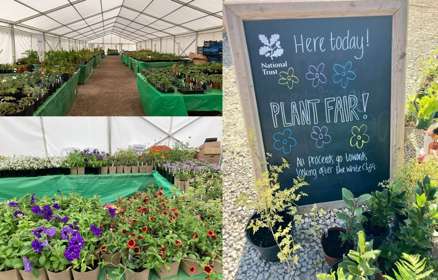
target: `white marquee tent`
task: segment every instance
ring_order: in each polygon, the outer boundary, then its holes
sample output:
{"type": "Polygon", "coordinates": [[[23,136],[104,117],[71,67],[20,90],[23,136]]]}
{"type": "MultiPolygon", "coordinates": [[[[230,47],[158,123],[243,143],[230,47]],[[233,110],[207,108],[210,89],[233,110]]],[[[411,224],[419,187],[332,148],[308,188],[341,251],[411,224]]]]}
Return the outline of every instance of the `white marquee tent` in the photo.
{"type": "Polygon", "coordinates": [[[74,117],[41,117],[27,118],[14,117],[10,118],[0,118],[0,155],[7,156],[63,156],[70,150],[74,148],[80,149],[93,148],[112,153],[120,149],[142,145],[148,147],[155,144],[172,146],[179,145],[187,145],[193,147],[199,147],[206,138],[222,138],[222,118],[218,117],[74,117]]]}
{"type": "Polygon", "coordinates": [[[2,0],[0,11],[0,63],[11,63],[23,56],[23,52],[29,49],[38,51],[41,57],[46,50],[93,48],[99,47],[123,50],[148,49],[185,55],[191,52],[195,52],[197,46],[201,45],[205,40],[222,40],[222,0],[43,0],[2,0]]]}

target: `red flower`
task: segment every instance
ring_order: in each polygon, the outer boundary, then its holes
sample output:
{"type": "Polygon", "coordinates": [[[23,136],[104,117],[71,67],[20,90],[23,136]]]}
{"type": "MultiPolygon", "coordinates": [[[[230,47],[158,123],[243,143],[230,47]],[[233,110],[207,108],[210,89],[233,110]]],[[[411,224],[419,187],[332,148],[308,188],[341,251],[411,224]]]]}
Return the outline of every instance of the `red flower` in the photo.
{"type": "Polygon", "coordinates": [[[159,197],[163,196],[164,192],[163,193],[163,189],[160,188],[156,193],[156,196],[159,197]]]}
{"type": "Polygon", "coordinates": [[[144,239],[144,237],[140,235],[139,236],[138,234],[137,239],[142,240],[144,239]]]}
{"type": "Polygon", "coordinates": [[[133,249],[136,245],[136,244],[135,240],[130,239],[127,244],[129,249],[133,249]]]}
{"type": "Polygon", "coordinates": [[[148,196],[145,196],[143,200],[143,201],[146,205],[149,201],[150,200],[148,196]]]}
{"type": "Polygon", "coordinates": [[[129,232],[125,229],[123,229],[122,232],[123,234],[127,234],[129,232]]]}
{"type": "Polygon", "coordinates": [[[154,216],[150,216],[149,219],[150,222],[155,222],[156,221],[156,217],[154,216]]]}
{"type": "Polygon", "coordinates": [[[196,267],[195,266],[191,266],[189,269],[190,273],[195,274],[196,272],[196,267]]]}
{"type": "Polygon", "coordinates": [[[159,254],[163,260],[166,256],[166,249],[163,245],[160,249],[159,254]]]}
{"type": "Polygon", "coordinates": [[[206,265],[204,268],[204,272],[209,275],[210,274],[212,273],[213,269],[214,268],[210,265],[206,265]]]}
{"type": "Polygon", "coordinates": [[[175,241],[175,245],[178,247],[181,247],[182,245],[182,241],[178,239],[175,241]]]}
{"type": "Polygon", "coordinates": [[[150,229],[146,226],[145,226],[140,230],[144,233],[147,233],[149,230],[150,229]]]}
{"type": "Polygon", "coordinates": [[[212,230],[208,230],[207,235],[209,237],[214,239],[215,237],[216,239],[216,235],[214,231],[212,230]]]}
{"type": "Polygon", "coordinates": [[[167,210],[163,210],[162,213],[164,215],[168,215],[168,211],[167,210]]]}
{"type": "Polygon", "coordinates": [[[192,239],[195,240],[199,238],[199,234],[197,232],[193,232],[192,235],[192,239]]]}
{"type": "Polygon", "coordinates": [[[103,245],[100,247],[100,252],[102,253],[106,253],[107,251],[107,246],[103,245]]]}

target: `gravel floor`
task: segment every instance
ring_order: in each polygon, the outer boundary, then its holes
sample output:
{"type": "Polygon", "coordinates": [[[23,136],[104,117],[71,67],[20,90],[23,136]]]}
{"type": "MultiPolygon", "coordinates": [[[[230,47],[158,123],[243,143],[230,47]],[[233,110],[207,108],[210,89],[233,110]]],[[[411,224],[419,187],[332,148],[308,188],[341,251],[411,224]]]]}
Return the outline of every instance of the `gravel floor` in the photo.
{"type": "MultiPolygon", "coordinates": [[[[275,279],[290,279],[311,280],[315,279],[315,271],[325,271],[319,243],[319,237],[306,234],[296,237],[305,246],[299,253],[301,261],[290,273],[284,265],[267,263],[261,260],[257,252],[247,244],[244,234],[244,228],[250,213],[237,205],[236,199],[240,193],[251,193],[254,182],[254,174],[249,153],[247,139],[236,81],[234,69],[227,44],[227,40],[225,38],[224,69],[224,159],[223,163],[224,183],[224,279],[254,280],[275,279]]],[[[409,26],[407,58],[408,62],[407,69],[407,93],[413,92],[420,76],[421,63],[432,51],[438,47],[438,0],[410,0],[409,26]]],[[[316,221],[308,217],[307,221],[303,226],[305,230],[315,222],[323,228],[336,223],[334,211],[327,213],[328,218],[321,221],[316,221]]],[[[407,150],[407,156],[413,156],[415,152],[410,146],[407,150]]]]}
{"type": "Polygon", "coordinates": [[[78,86],[78,95],[69,114],[71,116],[139,116],[144,115],[141,106],[140,98],[137,90],[135,74],[126,66],[122,64],[119,56],[107,56],[99,66],[95,70],[85,85],[78,86]]]}

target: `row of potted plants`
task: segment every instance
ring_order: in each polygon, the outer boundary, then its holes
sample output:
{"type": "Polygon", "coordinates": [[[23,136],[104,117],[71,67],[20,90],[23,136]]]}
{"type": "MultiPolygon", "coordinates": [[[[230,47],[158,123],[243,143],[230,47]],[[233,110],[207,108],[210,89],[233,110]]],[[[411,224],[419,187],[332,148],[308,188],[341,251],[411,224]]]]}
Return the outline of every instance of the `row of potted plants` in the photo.
{"type": "MultiPolygon", "coordinates": [[[[346,207],[336,216],[343,226],[332,227],[324,231],[319,227],[313,228],[321,237],[321,245],[326,257],[326,261],[331,267],[332,275],[321,275],[319,279],[382,279],[383,275],[390,277],[396,277],[400,262],[406,261],[405,253],[418,256],[418,261],[428,264],[427,272],[438,265],[437,261],[432,256],[433,236],[438,224],[437,182],[429,178],[438,178],[438,161],[430,161],[422,163],[411,162],[391,181],[383,183],[380,191],[355,197],[349,189],[343,188],[342,194],[346,207]],[[373,256],[362,260],[357,256],[373,256]],[[362,272],[364,267],[373,268],[362,272]],[[366,253],[368,247],[372,252],[366,253]],[[352,250],[357,247],[357,251],[352,250]]],[[[256,211],[249,221],[246,230],[247,239],[258,249],[264,259],[269,261],[296,262],[298,257],[296,253],[300,247],[293,238],[294,231],[299,230],[301,217],[295,204],[306,194],[300,190],[308,184],[301,179],[294,179],[291,188],[281,189],[277,180],[282,171],[290,166],[284,161],[280,166],[270,166],[271,172],[264,175],[256,184],[257,200],[242,199],[246,206],[256,211]]],[[[398,279],[422,279],[424,278],[395,278],[398,279]]]]}
{"type": "Polygon", "coordinates": [[[168,93],[173,93],[177,91],[181,93],[196,94],[201,94],[210,89],[222,89],[222,64],[218,63],[211,63],[202,65],[186,64],[175,64],[169,67],[161,67],[144,69],[142,73],[155,88],[161,92],[168,93]]]}
{"type": "Polygon", "coordinates": [[[171,61],[177,61],[182,60],[182,57],[174,54],[168,53],[162,53],[154,51],[148,50],[139,50],[137,51],[125,51],[125,54],[137,60],[145,62],[150,62],[171,61]]]}
{"type": "Polygon", "coordinates": [[[112,267],[112,275],[125,276],[125,279],[149,279],[149,271],[154,270],[162,280],[176,275],[180,266],[189,275],[205,273],[211,276],[221,272],[221,210],[219,201],[208,201],[202,205],[191,202],[193,197],[183,196],[171,199],[165,196],[163,190],[148,186],[147,191],[139,193],[127,198],[122,198],[113,204],[101,206],[98,198],[86,198],[73,194],[67,195],[59,194],[52,197],[39,198],[34,195],[2,203],[0,219],[1,236],[0,243],[0,279],[17,280],[20,274],[23,280],[32,279],[98,279],[100,269],[108,266],[112,267]]]}
{"type": "Polygon", "coordinates": [[[18,61],[14,64],[0,64],[0,74],[9,74],[16,73],[31,72],[34,70],[39,68],[39,56],[37,52],[37,51],[32,50],[28,50],[22,54],[25,56],[17,60],[18,61]]]}
{"type": "Polygon", "coordinates": [[[45,59],[42,63],[41,68],[36,69],[39,62],[38,54],[34,51],[28,51],[27,56],[19,60],[17,63],[21,68],[14,68],[15,74],[1,77],[0,90],[0,116],[15,116],[32,115],[37,109],[42,104],[66,82],[73,75],[80,65],[87,62],[97,54],[98,50],[83,50],[79,51],[50,51],[45,53],[45,59]]]}

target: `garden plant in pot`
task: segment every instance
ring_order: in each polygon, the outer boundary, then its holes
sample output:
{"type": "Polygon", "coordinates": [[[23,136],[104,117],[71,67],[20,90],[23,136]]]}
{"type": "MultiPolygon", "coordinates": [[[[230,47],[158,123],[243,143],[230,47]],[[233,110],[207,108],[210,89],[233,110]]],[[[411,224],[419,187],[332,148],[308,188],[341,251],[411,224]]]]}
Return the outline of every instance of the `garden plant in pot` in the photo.
{"type": "Polygon", "coordinates": [[[362,227],[362,222],[364,218],[363,213],[365,203],[372,197],[368,194],[364,194],[355,199],[354,194],[346,188],[342,188],[342,197],[346,206],[346,210],[338,213],[337,218],[343,222],[345,228],[337,227],[331,227],[325,232],[323,234],[321,238],[321,244],[325,254],[325,259],[328,264],[332,266],[339,262],[348,251],[353,248],[356,240],[356,234],[362,227]]]}
{"type": "Polygon", "coordinates": [[[402,254],[401,258],[396,262],[392,271],[394,276],[394,278],[388,275],[383,275],[380,271],[376,264],[381,251],[373,249],[372,241],[366,242],[365,232],[361,231],[358,234],[358,239],[357,250],[350,250],[336,269],[329,274],[317,274],[317,280],[374,280],[424,280],[433,279],[428,277],[433,273],[433,269],[429,269],[426,260],[417,255],[402,254]]]}
{"type": "Polygon", "coordinates": [[[143,151],[139,157],[139,165],[140,163],[139,169],[139,173],[142,173],[151,174],[153,170],[152,160],[151,157],[147,151],[146,149],[145,151],[143,151]]]}
{"type": "Polygon", "coordinates": [[[251,200],[246,197],[241,197],[242,203],[251,209],[255,210],[254,214],[250,219],[246,228],[246,238],[259,252],[262,258],[268,261],[291,262],[298,262],[298,257],[294,255],[299,248],[299,244],[296,244],[292,235],[294,224],[301,222],[301,217],[298,213],[296,204],[305,194],[299,190],[308,184],[301,179],[293,179],[293,185],[289,187],[281,189],[278,178],[282,171],[290,166],[284,158],[282,164],[277,166],[273,165],[268,166],[269,171],[264,172],[261,177],[256,181],[256,200],[251,200]]]}
{"type": "Polygon", "coordinates": [[[85,173],[85,158],[82,153],[78,150],[74,150],[68,154],[65,160],[65,165],[69,167],[70,167],[71,173],[69,174],[74,175],[84,175],[85,173]]]}

